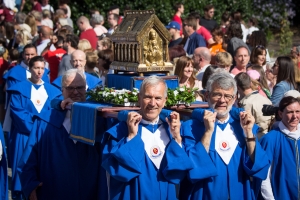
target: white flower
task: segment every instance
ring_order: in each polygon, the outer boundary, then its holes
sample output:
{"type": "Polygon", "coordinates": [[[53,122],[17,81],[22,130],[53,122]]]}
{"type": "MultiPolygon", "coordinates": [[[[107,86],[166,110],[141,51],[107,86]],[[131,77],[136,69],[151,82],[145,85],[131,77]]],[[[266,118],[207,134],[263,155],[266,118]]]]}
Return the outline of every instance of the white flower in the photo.
{"type": "Polygon", "coordinates": [[[110,93],[114,96],[116,96],[116,92],[112,92],[110,93]]]}
{"type": "Polygon", "coordinates": [[[124,97],[120,96],[119,95],[119,99],[122,99],[124,97]]]}
{"type": "Polygon", "coordinates": [[[132,94],[136,96],[138,94],[136,92],[132,92],[132,94]]]}
{"type": "Polygon", "coordinates": [[[178,89],[181,91],[182,93],[185,89],[182,87],[178,89]]]}
{"type": "Polygon", "coordinates": [[[176,94],[180,93],[176,90],[173,91],[175,97],[176,96],[178,95],[176,94]]]}
{"type": "Polygon", "coordinates": [[[128,98],[125,98],[124,101],[124,103],[127,103],[128,102],[128,98]]]}

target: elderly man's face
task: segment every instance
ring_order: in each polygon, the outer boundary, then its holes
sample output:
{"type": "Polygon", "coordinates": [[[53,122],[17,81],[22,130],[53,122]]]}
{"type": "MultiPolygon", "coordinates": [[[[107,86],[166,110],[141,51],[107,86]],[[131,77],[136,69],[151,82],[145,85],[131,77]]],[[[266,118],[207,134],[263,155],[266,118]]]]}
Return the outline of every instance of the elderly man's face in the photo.
{"type": "Polygon", "coordinates": [[[83,32],[85,28],[84,27],[84,22],[79,20],[78,22],[77,20],[77,25],[79,30],[82,32],[83,32]]]}
{"type": "Polygon", "coordinates": [[[194,67],[195,69],[199,70],[200,66],[201,59],[202,59],[199,51],[195,50],[192,58],[194,63],[194,67]]]}
{"type": "Polygon", "coordinates": [[[145,120],[153,122],[155,120],[156,120],[165,104],[166,100],[165,94],[166,88],[164,84],[160,83],[156,85],[147,85],[144,89],[143,94],[139,94],[139,101],[141,109],[141,112],[140,110],[142,116],[145,120]]]}
{"type": "Polygon", "coordinates": [[[75,53],[70,57],[72,57],[71,60],[71,64],[73,67],[78,69],[84,71],[84,68],[86,64],[86,58],[84,53],[75,53]]]}
{"type": "Polygon", "coordinates": [[[240,48],[236,54],[235,56],[236,66],[246,68],[246,67],[249,62],[250,58],[248,50],[245,48],[240,48]]]}
{"type": "Polygon", "coordinates": [[[218,84],[214,83],[212,86],[212,91],[208,91],[206,95],[207,95],[208,102],[209,106],[217,112],[217,117],[226,117],[229,112],[230,111],[235,100],[234,88],[227,90],[222,89],[218,84]]]}
{"type": "Polygon", "coordinates": [[[64,81],[62,89],[62,92],[64,99],[70,98],[71,99],[75,102],[84,102],[86,99],[86,83],[83,77],[77,73],[71,76],[70,76],[64,81]]]}

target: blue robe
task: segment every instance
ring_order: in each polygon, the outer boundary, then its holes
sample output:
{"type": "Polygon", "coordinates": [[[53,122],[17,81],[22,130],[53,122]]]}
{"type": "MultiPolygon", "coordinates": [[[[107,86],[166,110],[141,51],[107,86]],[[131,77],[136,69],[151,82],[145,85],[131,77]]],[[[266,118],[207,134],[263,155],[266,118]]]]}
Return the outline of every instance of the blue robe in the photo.
{"type": "Polygon", "coordinates": [[[22,155],[30,133],[32,129],[34,121],[34,116],[48,115],[51,108],[50,104],[51,100],[61,95],[61,91],[56,88],[50,84],[44,83],[45,89],[48,95],[48,98],[45,103],[40,113],[38,112],[30,99],[31,97],[31,89],[33,84],[30,81],[26,80],[13,85],[7,90],[11,95],[11,100],[10,104],[12,123],[9,139],[9,143],[8,147],[9,149],[10,163],[12,170],[12,191],[21,191],[21,186],[17,172],[17,165],[22,155]]]}
{"type": "MultiPolygon", "coordinates": [[[[102,84],[102,80],[94,76],[87,73],[85,73],[86,79],[86,83],[88,87],[87,90],[91,90],[102,84]]],[[[62,76],[58,76],[52,83],[52,85],[53,85],[59,89],[62,90],[62,76]]]]}
{"type": "MultiPolygon", "coordinates": [[[[30,73],[29,71],[20,65],[17,65],[8,71],[3,77],[3,78],[6,82],[7,86],[7,88],[9,88],[13,85],[19,82],[24,81],[27,79],[26,71],[30,73]]],[[[45,68],[45,70],[42,79],[45,83],[50,83],[48,75],[50,72],[49,70],[45,68]]]]}
{"type": "MultiPolygon", "coordinates": [[[[300,165],[299,155],[300,147],[300,139],[296,140],[292,138],[281,132],[279,128],[274,129],[262,137],[260,141],[262,147],[267,153],[271,164],[272,162],[271,175],[271,183],[273,194],[275,199],[284,200],[288,200],[299,199],[300,195],[299,189],[300,185],[300,175],[299,171],[300,165]]],[[[261,183],[261,180],[255,180],[258,181],[261,183]]]]}
{"type": "MultiPolygon", "coordinates": [[[[256,194],[253,190],[250,181],[250,176],[256,177],[262,179],[266,178],[268,167],[268,161],[266,153],[262,149],[258,142],[256,140],[255,157],[255,163],[253,163],[248,155],[246,146],[245,137],[239,121],[238,112],[234,113],[232,112],[228,122],[232,127],[238,141],[238,143],[231,159],[227,166],[217,152],[215,145],[215,139],[216,131],[213,132],[208,154],[201,142],[201,139],[205,131],[205,126],[203,120],[203,116],[204,110],[201,109],[196,119],[188,120],[183,124],[182,131],[183,144],[189,157],[193,163],[194,167],[193,169],[189,171],[187,178],[182,181],[180,189],[180,199],[201,199],[210,200],[229,199],[233,200],[250,199],[256,199],[256,194]]],[[[258,131],[258,127],[254,124],[253,131],[254,135],[258,131]]]]}
{"type": "Polygon", "coordinates": [[[171,136],[166,123],[163,123],[171,140],[166,147],[164,156],[158,170],[148,156],[144,149],[144,144],[141,138],[141,126],[140,124],[138,133],[134,138],[127,142],[128,131],[126,122],[120,122],[120,123],[108,130],[104,136],[103,142],[104,148],[102,158],[102,167],[109,173],[110,177],[109,193],[110,199],[128,199],[132,200],[137,199],[153,199],[157,200],[162,199],[176,199],[176,195],[175,184],[179,184],[180,180],[186,175],[187,171],[191,169],[192,165],[184,150],[177,143],[171,136]]]}
{"type": "Polygon", "coordinates": [[[8,198],[8,185],[7,168],[7,160],[5,144],[4,136],[1,125],[0,126],[0,140],[2,144],[2,152],[3,150],[2,159],[0,161],[0,200],[7,200],[8,198]]]}
{"type": "Polygon", "coordinates": [[[52,109],[48,118],[38,119],[34,122],[33,128],[31,132],[23,155],[19,163],[18,170],[19,173],[23,191],[26,197],[42,182],[43,184],[37,191],[37,195],[38,199],[48,200],[70,200],[97,199],[99,170],[100,168],[100,162],[99,155],[96,149],[97,147],[78,142],[75,144],[73,140],[68,137],[70,136],[63,125],[66,112],[56,110],[52,109]]]}

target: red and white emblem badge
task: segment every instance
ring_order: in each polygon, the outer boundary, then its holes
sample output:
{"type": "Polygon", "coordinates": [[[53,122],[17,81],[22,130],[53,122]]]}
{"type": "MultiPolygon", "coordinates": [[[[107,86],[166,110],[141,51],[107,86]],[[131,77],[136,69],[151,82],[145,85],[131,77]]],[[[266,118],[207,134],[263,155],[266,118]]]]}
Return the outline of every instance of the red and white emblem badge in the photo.
{"type": "Polygon", "coordinates": [[[159,157],[162,153],[159,146],[155,145],[151,147],[150,152],[152,157],[155,158],[159,157]]]}
{"type": "Polygon", "coordinates": [[[230,149],[230,147],[229,142],[225,140],[221,140],[219,144],[220,150],[226,151],[230,149]]]}

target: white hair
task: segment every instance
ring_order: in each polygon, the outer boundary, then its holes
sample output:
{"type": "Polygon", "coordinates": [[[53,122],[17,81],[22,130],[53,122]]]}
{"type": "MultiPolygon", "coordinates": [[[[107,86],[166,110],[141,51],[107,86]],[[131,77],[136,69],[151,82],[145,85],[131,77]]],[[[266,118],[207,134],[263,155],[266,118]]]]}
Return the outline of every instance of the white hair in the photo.
{"type": "Polygon", "coordinates": [[[206,87],[208,92],[212,92],[213,88],[212,88],[214,84],[218,84],[218,85],[221,89],[228,90],[232,88],[234,89],[234,95],[236,94],[237,90],[237,88],[236,83],[234,79],[228,72],[224,70],[224,71],[219,70],[217,71],[211,75],[207,83],[207,87],[206,87]]]}
{"type": "Polygon", "coordinates": [[[151,85],[149,86],[154,86],[160,84],[158,83],[162,83],[165,86],[164,97],[167,97],[167,92],[168,88],[166,82],[165,84],[165,80],[158,76],[154,75],[151,76],[147,77],[143,80],[143,81],[140,88],[140,94],[143,94],[145,87],[151,85]]]}
{"type": "Polygon", "coordinates": [[[68,78],[77,74],[78,74],[83,78],[85,83],[86,83],[86,77],[82,70],[79,70],[75,68],[71,69],[70,69],[64,72],[63,77],[62,75],[61,85],[64,86],[64,84],[67,78],[68,78]]]}

